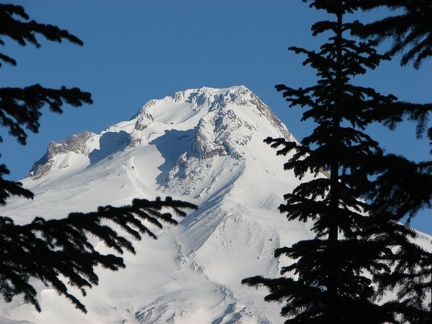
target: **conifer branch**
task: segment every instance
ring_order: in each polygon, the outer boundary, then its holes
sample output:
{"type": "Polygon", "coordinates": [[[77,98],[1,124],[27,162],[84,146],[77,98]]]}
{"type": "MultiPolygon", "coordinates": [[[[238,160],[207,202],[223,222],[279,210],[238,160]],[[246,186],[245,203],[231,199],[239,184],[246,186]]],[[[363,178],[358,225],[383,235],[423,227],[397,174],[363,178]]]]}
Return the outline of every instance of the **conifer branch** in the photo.
{"type": "Polygon", "coordinates": [[[20,144],[26,145],[27,134],[24,127],[34,133],[38,132],[40,126],[39,119],[41,116],[41,110],[44,106],[48,106],[51,111],[57,113],[62,113],[63,111],[61,107],[66,104],[75,107],[79,107],[84,104],[92,104],[91,94],[87,92],[83,92],[77,88],[70,88],[62,87],[58,89],[45,88],[37,84],[23,88],[0,88],[0,124],[9,129],[9,134],[17,139],[20,144]]]}
{"type": "Polygon", "coordinates": [[[126,250],[135,253],[131,240],[113,228],[121,229],[131,235],[134,239],[141,240],[141,234],[146,234],[153,238],[157,237],[150,225],[157,228],[162,228],[163,224],[177,224],[177,221],[168,210],[181,217],[186,215],[185,210],[196,209],[195,205],[169,198],[162,200],[158,198],[154,201],[143,199],[134,199],[131,205],[116,207],[109,206],[99,207],[96,212],[82,213],[71,213],[67,218],[47,220],[40,217],[35,218],[32,223],[24,225],[17,225],[9,218],[0,216],[0,239],[2,264],[0,266],[0,287],[3,295],[9,303],[15,295],[23,295],[25,301],[34,305],[37,310],[41,311],[37,298],[37,293],[31,282],[32,278],[38,279],[46,285],[50,286],[73,303],[79,310],[86,312],[84,304],[77,298],[69,293],[68,286],[79,288],[85,297],[86,289],[99,284],[99,279],[96,273],[97,266],[116,271],[125,267],[124,261],[121,257],[111,254],[104,254],[96,250],[95,246],[98,241],[121,254],[126,250]],[[104,222],[112,223],[114,227],[104,225],[104,222]],[[95,237],[91,241],[88,237],[95,237]]]}
{"type": "MultiPolygon", "coordinates": [[[[30,19],[22,6],[20,6],[9,4],[0,4],[0,46],[5,44],[3,37],[8,37],[22,46],[26,46],[27,44],[31,44],[37,47],[41,46],[37,39],[37,36],[42,36],[48,40],[60,43],[64,40],[71,42],[73,44],[81,46],[84,44],[79,38],[71,34],[66,30],[61,29],[56,26],[48,24],[42,24],[30,19]]],[[[1,61],[13,65],[18,64],[15,60],[7,55],[0,53],[0,67],[1,65],[1,61]]]]}
{"type": "Polygon", "coordinates": [[[361,8],[367,11],[382,7],[385,7],[391,10],[401,9],[404,13],[384,18],[368,24],[357,30],[354,33],[364,38],[370,37],[376,39],[379,43],[386,39],[392,39],[393,43],[389,51],[390,56],[402,52],[401,65],[406,65],[412,61],[414,68],[419,69],[422,63],[428,58],[432,57],[432,30],[430,27],[430,18],[432,15],[432,3],[428,0],[362,0],[360,3],[361,8]]]}

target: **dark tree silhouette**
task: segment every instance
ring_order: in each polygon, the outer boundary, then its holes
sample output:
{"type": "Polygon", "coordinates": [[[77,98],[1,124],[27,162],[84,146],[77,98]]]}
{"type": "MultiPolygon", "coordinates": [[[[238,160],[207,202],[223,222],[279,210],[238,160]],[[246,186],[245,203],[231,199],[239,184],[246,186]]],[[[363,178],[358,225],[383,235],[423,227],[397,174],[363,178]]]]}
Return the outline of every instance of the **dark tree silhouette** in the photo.
{"type": "Polygon", "coordinates": [[[395,11],[395,15],[367,24],[364,27],[358,34],[364,37],[368,37],[372,36],[380,42],[386,39],[392,39],[393,43],[390,50],[391,55],[403,52],[401,64],[406,65],[411,61],[416,69],[420,67],[423,61],[432,56],[432,30],[430,17],[432,16],[432,2],[428,0],[361,0],[361,8],[365,10],[370,10],[382,7],[395,11]]]}
{"type": "Polygon", "coordinates": [[[279,150],[276,154],[291,155],[284,167],[293,171],[300,178],[309,172],[319,176],[313,180],[301,184],[291,192],[284,196],[285,202],[279,208],[282,213],[286,214],[289,221],[311,222],[316,238],[298,242],[292,246],[278,249],[275,253],[275,257],[286,256],[293,260],[291,264],[282,268],[281,273],[290,276],[273,279],[260,276],[244,279],[243,283],[253,286],[265,285],[271,292],[265,299],[284,303],[280,315],[287,317],[286,323],[398,323],[401,317],[411,313],[411,318],[426,318],[421,295],[418,290],[424,281],[420,280],[415,288],[396,278],[397,267],[406,274],[411,273],[421,265],[425,265],[427,253],[412,243],[417,235],[414,231],[398,222],[407,212],[431,202],[428,195],[417,195],[418,190],[409,181],[396,182],[397,168],[386,168],[388,162],[397,162],[398,168],[404,168],[404,181],[415,175],[424,183],[430,183],[430,176],[425,178],[424,170],[414,163],[401,157],[386,155],[377,142],[365,133],[366,126],[373,122],[390,122],[401,118],[408,108],[418,112],[422,106],[400,102],[392,95],[383,95],[371,88],[357,85],[350,81],[355,77],[377,67],[382,60],[389,59],[389,55],[379,55],[375,48],[377,42],[373,40],[357,41],[346,37],[364,28],[361,22],[350,20],[350,15],[358,10],[361,1],[353,0],[336,1],[330,0],[310,0],[310,7],[327,11],[335,20],[319,21],[312,26],[313,36],[325,33],[329,35],[328,41],[317,51],[294,47],[288,49],[307,57],[302,65],[308,65],[315,69],[318,80],[314,86],[295,89],[282,84],[275,87],[282,92],[290,107],[298,106],[305,109],[302,120],[311,119],[317,124],[311,135],[304,138],[300,144],[282,139],[267,138],[266,142],[279,150]],[[379,297],[398,285],[413,297],[379,304],[379,297]],[[399,262],[408,249],[416,255],[404,264],[399,262]],[[323,176],[322,170],[328,170],[328,176],[323,176]],[[423,262],[415,258],[421,255],[423,262]]]}
{"type": "MultiPolygon", "coordinates": [[[[364,38],[372,37],[379,42],[389,39],[393,42],[388,54],[393,55],[402,53],[401,66],[412,62],[415,69],[419,69],[424,62],[432,57],[432,29],[431,25],[432,7],[432,2],[428,0],[362,0],[360,4],[363,10],[368,11],[379,8],[389,9],[396,14],[368,24],[353,33],[364,38]]],[[[381,162],[376,161],[374,173],[377,177],[374,188],[368,196],[373,199],[375,212],[382,213],[388,213],[397,218],[403,218],[408,222],[421,210],[427,208],[432,209],[432,161],[414,163],[403,157],[391,155],[381,162]]],[[[413,242],[409,241],[393,249],[397,252],[391,261],[393,266],[392,271],[380,277],[380,289],[402,287],[398,293],[398,303],[392,303],[395,310],[400,313],[406,322],[415,323],[425,323],[432,322],[432,298],[427,306],[424,301],[427,293],[432,296],[432,254],[422,249],[413,242]]],[[[393,131],[401,121],[408,120],[417,124],[416,135],[419,139],[426,134],[432,144],[432,128],[427,126],[429,121],[432,110],[432,104],[416,105],[406,104],[386,111],[382,117],[382,122],[393,131]]]]}
{"type": "MultiPolygon", "coordinates": [[[[69,292],[68,286],[78,287],[85,296],[85,289],[98,284],[98,277],[94,270],[100,266],[114,271],[126,267],[120,255],[104,254],[97,251],[89,238],[91,236],[104,243],[118,254],[122,254],[125,250],[134,253],[131,237],[140,241],[142,233],[156,239],[153,228],[162,228],[163,224],[178,224],[171,213],[181,217],[185,216],[185,210],[197,208],[192,204],[168,198],[164,200],[158,198],[154,201],[143,199],[134,199],[131,205],[120,207],[100,207],[93,213],[71,213],[67,218],[47,220],[38,216],[30,224],[16,225],[11,218],[0,216],[0,293],[8,303],[17,295],[23,295],[24,301],[34,305],[40,311],[37,295],[31,279],[35,278],[50,286],[67,298],[79,309],[86,312],[84,304],[69,292]],[[121,229],[124,235],[116,231],[121,229]]],[[[38,132],[42,108],[48,106],[52,112],[61,113],[64,105],[76,107],[92,103],[91,94],[76,88],[49,89],[37,84],[22,88],[0,88],[0,124],[9,130],[9,134],[25,146],[27,136],[26,129],[34,133],[38,132]]],[[[82,41],[67,31],[52,25],[42,24],[30,19],[23,7],[10,4],[0,4],[0,44],[5,45],[4,38],[9,38],[23,46],[30,44],[40,47],[37,36],[42,36],[50,41],[61,42],[65,40],[78,45],[83,45],[82,41]]],[[[22,187],[21,183],[4,179],[9,172],[6,165],[0,164],[0,205],[5,205],[10,196],[19,196],[29,199],[33,198],[33,193],[22,187]]],[[[16,61],[9,55],[0,52],[0,62],[16,65],[16,61]]]]}
{"type": "Polygon", "coordinates": [[[84,213],[72,213],[65,219],[45,220],[38,216],[32,223],[25,225],[16,225],[9,217],[0,217],[0,243],[1,247],[0,282],[0,291],[7,302],[12,301],[13,297],[22,294],[25,301],[33,304],[39,312],[41,309],[37,299],[37,293],[30,281],[31,278],[35,278],[52,287],[60,294],[65,296],[79,309],[86,313],[85,307],[78,298],[69,293],[67,285],[77,287],[86,295],[85,288],[89,288],[99,283],[95,268],[99,266],[114,271],[125,267],[122,257],[111,254],[104,254],[97,251],[89,238],[90,236],[121,254],[126,250],[135,253],[131,240],[127,236],[119,234],[117,230],[121,229],[135,239],[140,240],[142,233],[156,239],[151,227],[162,228],[162,223],[177,224],[171,213],[163,212],[163,209],[171,209],[177,215],[182,217],[186,215],[184,210],[194,208],[192,204],[167,198],[163,201],[159,199],[152,201],[144,199],[135,199],[130,206],[115,207],[109,206],[99,207],[96,212],[84,213]]]}

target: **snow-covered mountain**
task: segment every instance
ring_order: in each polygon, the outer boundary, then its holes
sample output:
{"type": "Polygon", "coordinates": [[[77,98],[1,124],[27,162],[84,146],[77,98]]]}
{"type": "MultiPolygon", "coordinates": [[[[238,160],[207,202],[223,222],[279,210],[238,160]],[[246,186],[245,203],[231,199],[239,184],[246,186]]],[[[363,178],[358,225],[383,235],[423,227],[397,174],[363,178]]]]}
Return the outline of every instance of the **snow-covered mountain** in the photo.
{"type": "Polygon", "coordinates": [[[305,224],[287,221],[277,210],[283,195],[299,184],[293,174],[282,169],[287,157],[276,156],[275,151],[262,141],[268,136],[281,137],[294,141],[294,137],[259,98],[244,86],[223,89],[203,88],[178,92],[171,96],[149,102],[130,120],[113,125],[99,134],[88,132],[71,136],[62,143],[51,143],[45,155],[34,164],[28,177],[21,182],[35,193],[35,199],[24,203],[22,199],[11,200],[2,211],[2,215],[13,217],[17,223],[27,223],[37,216],[48,218],[64,217],[71,211],[90,211],[101,205],[125,205],[135,197],[153,199],[157,196],[170,196],[197,204],[200,208],[188,216],[177,227],[166,227],[160,233],[157,241],[146,238],[136,244],[137,255],[124,255],[127,268],[115,273],[99,270],[100,285],[88,291],[88,296],[80,298],[88,309],[88,314],[80,313],[65,299],[41,285],[39,295],[43,311],[39,313],[30,305],[25,305],[18,299],[9,304],[1,303],[0,322],[75,323],[281,323],[280,306],[263,302],[266,289],[254,289],[240,284],[242,279],[253,275],[278,276],[280,266],[272,251],[279,247],[289,245],[310,235],[305,224]]]}

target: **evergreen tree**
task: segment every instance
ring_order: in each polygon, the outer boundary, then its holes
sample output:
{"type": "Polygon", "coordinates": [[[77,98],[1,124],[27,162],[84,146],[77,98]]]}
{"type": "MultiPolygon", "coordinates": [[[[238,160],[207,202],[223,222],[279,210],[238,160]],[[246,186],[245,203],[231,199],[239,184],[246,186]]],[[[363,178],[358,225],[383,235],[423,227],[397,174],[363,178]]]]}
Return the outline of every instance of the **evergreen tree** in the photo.
{"type": "MultiPolygon", "coordinates": [[[[375,49],[377,42],[372,40],[358,42],[347,38],[352,33],[362,30],[363,26],[359,21],[349,21],[350,15],[360,9],[358,0],[309,0],[311,7],[324,10],[336,18],[331,21],[319,21],[312,26],[312,34],[331,33],[329,40],[316,51],[293,47],[288,48],[298,54],[307,55],[303,65],[309,65],[317,71],[318,82],[311,87],[295,89],[284,85],[276,86],[277,90],[282,92],[290,107],[299,106],[306,109],[302,120],[312,119],[317,125],[312,134],[304,138],[299,144],[281,139],[268,138],[266,142],[279,149],[278,154],[294,152],[284,167],[293,170],[299,178],[310,172],[318,175],[323,170],[329,170],[329,177],[320,176],[311,181],[301,184],[292,192],[284,196],[286,203],[281,205],[279,209],[291,221],[312,222],[315,239],[298,242],[292,246],[278,249],[275,253],[276,258],[285,255],[294,260],[292,264],[282,268],[281,274],[291,274],[291,277],[271,279],[260,276],[244,279],[243,283],[253,286],[264,285],[270,290],[267,301],[285,302],[281,314],[289,319],[285,323],[397,323],[400,319],[400,314],[409,313],[412,302],[379,304],[377,299],[389,289],[390,283],[384,283],[395,266],[393,261],[399,257],[393,247],[408,246],[415,236],[415,232],[398,223],[410,200],[403,200],[396,209],[386,208],[378,197],[385,190],[387,169],[378,170],[377,163],[382,166],[394,156],[384,154],[377,143],[365,133],[365,127],[373,122],[388,120],[392,110],[397,113],[406,110],[410,106],[419,111],[420,106],[397,101],[394,95],[382,95],[373,89],[352,84],[352,78],[378,66],[383,59],[389,59],[389,55],[379,55],[375,49]]],[[[386,182],[401,194],[404,187],[386,182]]],[[[407,263],[405,269],[414,269],[418,264],[407,263]]]]}
{"type": "MultiPolygon", "coordinates": [[[[185,215],[185,210],[197,207],[189,203],[173,200],[169,197],[164,200],[158,199],[151,201],[144,199],[135,199],[130,206],[116,207],[107,206],[98,208],[96,212],[86,213],[72,213],[65,219],[47,220],[37,216],[31,224],[17,225],[8,217],[0,216],[0,293],[8,303],[17,295],[23,295],[24,301],[34,305],[38,311],[41,311],[32,279],[38,279],[67,298],[79,309],[85,312],[85,305],[68,291],[68,286],[78,287],[85,296],[85,289],[98,284],[98,277],[94,269],[99,266],[115,271],[126,266],[122,258],[113,254],[104,254],[97,251],[89,239],[90,235],[104,243],[118,254],[122,254],[124,250],[135,253],[130,237],[140,240],[143,233],[155,238],[152,228],[162,228],[163,223],[178,224],[169,211],[181,217],[185,215]],[[125,235],[118,233],[117,229],[122,229],[125,235]]],[[[48,106],[52,112],[61,113],[63,104],[78,107],[92,102],[90,93],[84,92],[77,88],[50,89],[37,84],[22,88],[0,88],[0,124],[8,129],[10,135],[25,146],[27,136],[26,129],[37,134],[42,107],[48,106]]],[[[40,47],[37,36],[42,36],[51,41],[60,42],[66,40],[78,45],[83,45],[82,41],[67,31],[52,25],[42,24],[30,19],[23,7],[10,4],[0,4],[0,44],[5,45],[4,38],[7,37],[23,46],[30,44],[40,47]]],[[[3,178],[10,173],[6,165],[0,164],[0,205],[5,205],[10,196],[21,196],[28,199],[33,198],[33,193],[22,187],[22,184],[3,178]]],[[[13,65],[18,63],[10,56],[0,52],[0,62],[13,65]]]]}
{"type": "MultiPolygon", "coordinates": [[[[386,39],[394,40],[388,54],[402,53],[401,65],[405,65],[411,62],[417,70],[423,62],[432,57],[432,31],[430,20],[432,13],[432,2],[427,0],[377,0],[361,0],[361,8],[366,11],[381,7],[396,11],[397,14],[365,25],[363,29],[356,31],[355,34],[365,37],[372,37],[380,42],[386,39]]],[[[376,169],[372,173],[376,176],[375,185],[368,196],[373,202],[373,214],[387,213],[397,219],[403,219],[408,222],[421,210],[425,208],[432,208],[432,162],[413,162],[403,157],[391,155],[372,166],[376,169]]],[[[387,289],[397,289],[397,300],[388,304],[400,315],[405,322],[414,323],[427,323],[432,322],[432,300],[424,301],[428,292],[432,296],[432,254],[418,246],[415,241],[403,239],[392,243],[394,254],[391,260],[392,268],[390,272],[377,276],[381,292],[387,289]]],[[[419,138],[427,134],[432,143],[432,128],[427,127],[429,116],[432,111],[432,103],[420,105],[412,105],[406,104],[387,111],[381,116],[383,123],[391,129],[395,129],[400,122],[407,119],[417,124],[416,136],[419,138]]],[[[388,236],[383,240],[393,241],[388,236]]]]}
{"type": "Polygon", "coordinates": [[[365,10],[370,10],[383,7],[396,11],[395,15],[365,25],[358,34],[364,37],[374,36],[380,42],[391,37],[393,41],[390,51],[392,55],[398,53],[403,52],[401,64],[405,65],[412,61],[415,68],[418,69],[423,61],[432,55],[432,30],[431,26],[432,4],[431,0],[361,0],[361,8],[365,10]]]}

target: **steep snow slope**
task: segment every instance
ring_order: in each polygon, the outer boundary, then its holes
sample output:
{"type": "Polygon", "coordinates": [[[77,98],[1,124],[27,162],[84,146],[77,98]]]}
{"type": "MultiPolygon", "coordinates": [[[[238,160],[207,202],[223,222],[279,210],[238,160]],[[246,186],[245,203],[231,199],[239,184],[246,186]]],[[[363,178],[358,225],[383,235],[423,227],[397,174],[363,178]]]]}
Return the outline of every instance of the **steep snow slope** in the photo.
{"type": "Polygon", "coordinates": [[[71,211],[89,211],[106,204],[119,205],[129,203],[133,197],[153,198],[168,195],[200,205],[199,210],[189,215],[176,227],[168,227],[161,231],[157,242],[147,238],[137,244],[137,255],[125,255],[127,269],[115,273],[100,270],[100,286],[91,289],[86,297],[81,298],[90,313],[85,315],[75,310],[71,304],[51,290],[40,285],[41,314],[18,299],[10,304],[1,304],[0,322],[14,320],[42,323],[280,323],[280,306],[263,302],[265,289],[253,289],[240,284],[242,278],[259,274],[276,277],[279,272],[279,261],[273,257],[273,251],[278,247],[293,243],[309,235],[304,224],[289,222],[277,210],[283,195],[299,183],[293,174],[283,170],[284,157],[280,157],[262,140],[268,136],[295,140],[286,128],[257,96],[243,86],[224,89],[205,88],[183,91],[162,99],[149,101],[131,120],[119,123],[98,134],[88,132],[73,135],[62,143],[51,143],[45,156],[34,165],[28,178],[23,180],[24,185],[36,194],[34,201],[12,200],[2,211],[3,215],[13,217],[17,223],[31,221],[35,216],[52,217],[63,217],[71,211]]]}

